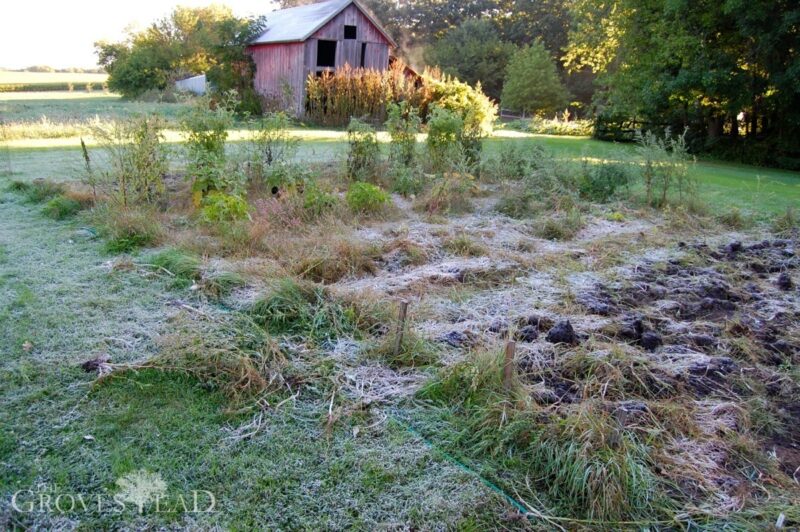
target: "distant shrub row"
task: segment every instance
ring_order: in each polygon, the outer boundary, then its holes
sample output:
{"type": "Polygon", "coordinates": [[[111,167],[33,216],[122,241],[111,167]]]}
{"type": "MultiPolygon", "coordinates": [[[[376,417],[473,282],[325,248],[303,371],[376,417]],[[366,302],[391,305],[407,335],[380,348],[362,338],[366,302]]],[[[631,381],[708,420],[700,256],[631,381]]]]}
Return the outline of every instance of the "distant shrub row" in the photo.
{"type": "Polygon", "coordinates": [[[594,133],[594,122],[591,120],[581,119],[577,120],[549,119],[535,117],[531,119],[522,119],[507,123],[506,128],[527,132],[535,134],[568,136],[592,136],[594,133]]]}
{"type": "Polygon", "coordinates": [[[88,91],[97,90],[102,88],[101,84],[90,82],[54,82],[52,83],[34,83],[12,84],[0,84],[0,93],[19,92],[43,92],[66,91],[78,90],[81,91],[88,91]]]}

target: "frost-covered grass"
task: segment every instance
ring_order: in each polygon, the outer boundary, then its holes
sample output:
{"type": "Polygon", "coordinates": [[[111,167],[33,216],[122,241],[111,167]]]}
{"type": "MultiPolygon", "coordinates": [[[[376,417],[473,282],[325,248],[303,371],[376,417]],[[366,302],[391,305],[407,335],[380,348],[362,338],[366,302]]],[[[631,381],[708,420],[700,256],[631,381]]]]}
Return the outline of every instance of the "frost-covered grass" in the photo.
{"type": "MultiPolygon", "coordinates": [[[[148,262],[149,255],[135,256],[112,267],[101,243],[78,222],[57,222],[43,217],[39,205],[26,203],[20,193],[2,192],[0,196],[0,497],[0,528],[19,527],[68,528],[160,527],[307,528],[375,528],[399,523],[422,529],[468,526],[502,514],[497,498],[472,477],[438,455],[405,427],[357,409],[328,424],[329,407],[336,416],[350,405],[333,389],[333,397],[308,391],[278,407],[275,403],[232,413],[226,397],[186,375],[153,370],[128,371],[99,384],[77,365],[102,353],[110,354],[113,363],[140,363],[158,354],[158,336],[173,331],[172,317],[188,312],[178,305],[186,304],[210,315],[226,311],[193,296],[189,289],[136,264],[148,262]],[[217,499],[216,514],[89,512],[20,514],[11,510],[10,496],[19,489],[39,489],[92,496],[114,494],[118,477],[142,469],[160,473],[172,493],[199,489],[212,491],[217,499]],[[252,422],[254,415],[261,416],[260,430],[250,438],[237,441],[235,429],[252,422]]],[[[0,177],[0,189],[6,190],[8,180],[0,177]]],[[[287,389],[281,397],[292,397],[287,389]]]]}

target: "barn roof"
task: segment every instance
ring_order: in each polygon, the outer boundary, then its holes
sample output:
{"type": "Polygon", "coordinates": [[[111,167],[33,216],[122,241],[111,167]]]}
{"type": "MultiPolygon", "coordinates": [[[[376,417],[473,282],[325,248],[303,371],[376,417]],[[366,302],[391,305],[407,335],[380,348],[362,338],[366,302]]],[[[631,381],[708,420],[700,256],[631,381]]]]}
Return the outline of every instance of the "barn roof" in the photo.
{"type": "Polygon", "coordinates": [[[355,0],[327,0],[321,2],[274,11],[265,16],[266,22],[266,31],[251,42],[252,45],[259,44],[292,42],[305,41],[347,7],[351,4],[355,4],[370,20],[393,46],[397,46],[394,40],[386,33],[378,22],[355,0]]]}

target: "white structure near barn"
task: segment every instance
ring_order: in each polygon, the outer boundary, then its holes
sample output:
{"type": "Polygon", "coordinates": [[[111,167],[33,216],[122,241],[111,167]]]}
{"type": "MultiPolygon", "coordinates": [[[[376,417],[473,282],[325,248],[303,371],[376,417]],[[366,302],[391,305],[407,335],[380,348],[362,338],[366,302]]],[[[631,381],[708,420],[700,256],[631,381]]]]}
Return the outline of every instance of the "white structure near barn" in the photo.
{"type": "Polygon", "coordinates": [[[206,91],[206,84],[207,82],[205,73],[180,80],[175,82],[175,88],[179,91],[192,93],[196,95],[203,95],[206,91]]]}

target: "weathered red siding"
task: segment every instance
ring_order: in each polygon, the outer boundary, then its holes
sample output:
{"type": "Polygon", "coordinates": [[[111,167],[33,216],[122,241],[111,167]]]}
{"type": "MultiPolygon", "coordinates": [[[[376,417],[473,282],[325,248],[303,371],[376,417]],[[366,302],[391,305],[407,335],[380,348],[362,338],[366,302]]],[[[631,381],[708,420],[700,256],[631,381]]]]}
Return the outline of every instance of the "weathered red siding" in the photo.
{"type": "Polygon", "coordinates": [[[303,111],[301,105],[305,80],[304,61],[304,42],[289,43],[261,44],[250,48],[251,54],[256,65],[256,71],[254,81],[256,91],[269,98],[279,98],[290,97],[293,103],[292,107],[297,114],[303,111]]]}
{"type": "Polygon", "coordinates": [[[381,32],[356,5],[352,3],[304,42],[263,44],[249,47],[256,65],[255,88],[259,93],[272,98],[281,98],[285,96],[288,87],[291,93],[293,109],[298,115],[302,114],[305,95],[305,82],[308,74],[325,69],[317,68],[317,41],[321,39],[337,41],[336,57],[336,68],[342,67],[346,64],[356,68],[361,66],[362,43],[366,43],[363,66],[366,68],[384,70],[388,68],[390,43],[381,32]],[[355,40],[344,40],[344,25],[353,25],[357,27],[357,35],[355,40]]]}
{"type": "Polygon", "coordinates": [[[317,39],[340,40],[344,40],[344,25],[355,25],[358,29],[356,41],[368,42],[383,43],[389,44],[378,28],[353,4],[351,4],[315,33],[312,37],[317,39]]]}

